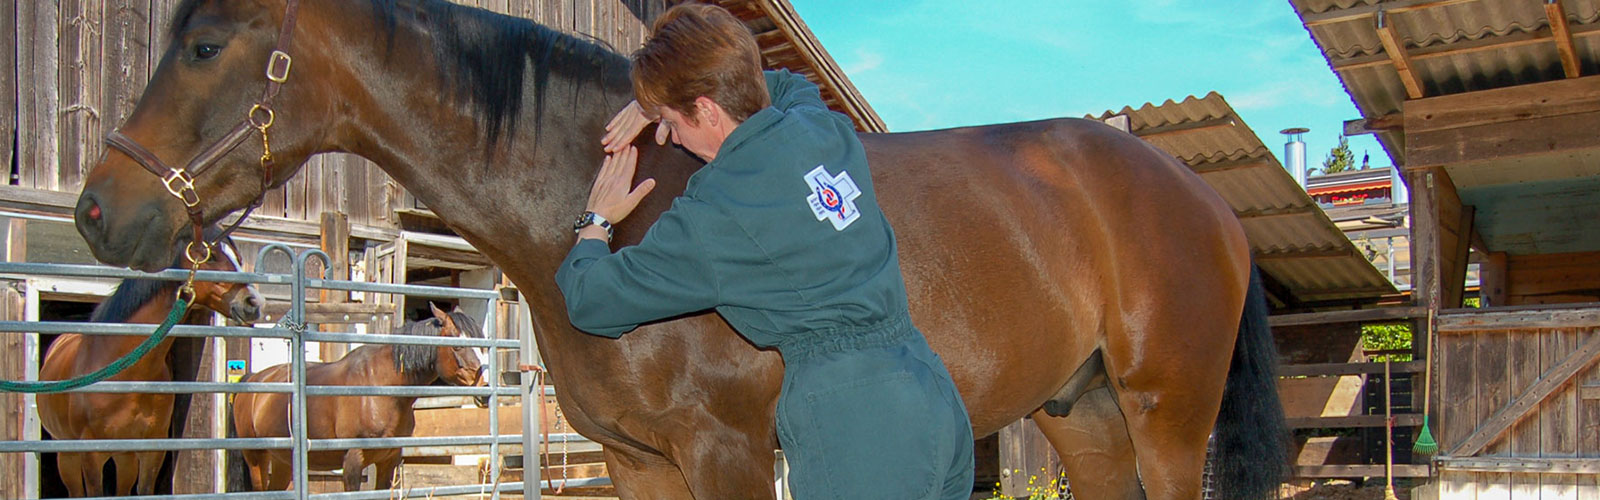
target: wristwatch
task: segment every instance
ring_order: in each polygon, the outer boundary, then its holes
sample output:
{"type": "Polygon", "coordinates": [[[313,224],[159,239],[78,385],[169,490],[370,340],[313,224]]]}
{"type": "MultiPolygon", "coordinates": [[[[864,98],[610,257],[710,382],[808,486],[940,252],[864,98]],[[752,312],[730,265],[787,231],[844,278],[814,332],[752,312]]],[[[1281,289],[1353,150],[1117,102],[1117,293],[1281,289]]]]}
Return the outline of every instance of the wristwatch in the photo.
{"type": "Polygon", "coordinates": [[[586,227],[593,225],[598,225],[606,231],[606,236],[608,243],[613,235],[613,225],[603,217],[591,211],[586,211],[579,216],[573,223],[573,229],[575,233],[586,227]]]}

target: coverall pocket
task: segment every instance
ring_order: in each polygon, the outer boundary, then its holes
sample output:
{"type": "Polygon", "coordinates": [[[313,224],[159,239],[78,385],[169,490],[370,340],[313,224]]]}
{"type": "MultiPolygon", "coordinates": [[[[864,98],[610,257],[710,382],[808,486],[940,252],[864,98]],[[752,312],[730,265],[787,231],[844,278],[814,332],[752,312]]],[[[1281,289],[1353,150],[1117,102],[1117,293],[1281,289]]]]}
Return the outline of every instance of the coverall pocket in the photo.
{"type": "Polygon", "coordinates": [[[936,463],[946,462],[937,448],[937,427],[931,429],[928,423],[937,420],[929,412],[931,406],[928,398],[935,394],[910,373],[902,370],[881,375],[848,381],[805,394],[805,409],[813,435],[801,438],[803,442],[812,442],[819,452],[816,456],[827,480],[826,488],[845,498],[904,499],[923,499],[931,497],[938,478],[936,463]]]}

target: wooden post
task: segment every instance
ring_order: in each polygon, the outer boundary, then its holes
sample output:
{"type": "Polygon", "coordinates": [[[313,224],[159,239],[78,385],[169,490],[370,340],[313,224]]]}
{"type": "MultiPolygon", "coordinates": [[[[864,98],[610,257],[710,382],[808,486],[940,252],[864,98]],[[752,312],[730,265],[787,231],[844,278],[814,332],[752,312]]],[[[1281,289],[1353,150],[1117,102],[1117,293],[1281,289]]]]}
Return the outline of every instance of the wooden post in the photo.
{"type": "MultiPolygon", "coordinates": [[[[37,492],[27,490],[27,462],[34,454],[7,453],[0,455],[0,498],[26,498],[34,496],[37,492]]],[[[25,396],[21,393],[0,393],[0,440],[16,441],[26,439],[28,435],[25,431],[27,406],[25,396]]],[[[24,380],[26,375],[26,334],[2,334],[0,338],[0,378],[7,380],[24,380]]],[[[14,286],[15,282],[0,282],[0,321],[23,321],[25,317],[25,303],[23,295],[14,286]]]]}
{"type": "Polygon", "coordinates": [[[1508,279],[1509,270],[1506,252],[1494,252],[1486,255],[1486,261],[1480,264],[1480,297],[1482,297],[1482,305],[1486,307],[1493,306],[1505,306],[1510,305],[1508,301],[1508,279]]]}
{"type": "Polygon", "coordinates": [[[1034,421],[1026,418],[1009,424],[999,432],[1001,480],[1002,493],[1017,498],[1028,498],[1029,476],[1035,477],[1037,483],[1046,484],[1053,478],[1059,477],[1064,468],[1059,458],[1034,421]]]}
{"type": "MultiPolygon", "coordinates": [[[[349,280],[349,253],[350,225],[345,214],[338,212],[321,212],[321,250],[328,254],[331,260],[327,275],[330,279],[341,280],[349,280]]],[[[347,343],[320,343],[320,356],[323,362],[330,362],[341,358],[350,350],[347,343]]],[[[349,297],[348,292],[329,290],[320,290],[320,303],[346,303],[349,297]]],[[[324,324],[319,327],[323,331],[340,331],[344,326],[335,324],[324,324]]]]}

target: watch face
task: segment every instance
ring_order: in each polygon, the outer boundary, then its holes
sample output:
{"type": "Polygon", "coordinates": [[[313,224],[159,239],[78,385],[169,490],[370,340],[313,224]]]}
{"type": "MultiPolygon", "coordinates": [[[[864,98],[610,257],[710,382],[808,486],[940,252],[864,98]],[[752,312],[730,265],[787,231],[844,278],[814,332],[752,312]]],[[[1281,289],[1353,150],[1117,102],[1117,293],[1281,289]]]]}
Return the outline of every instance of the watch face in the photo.
{"type": "Polygon", "coordinates": [[[577,230],[592,224],[593,222],[593,212],[584,212],[577,217],[573,224],[573,228],[577,230]]]}

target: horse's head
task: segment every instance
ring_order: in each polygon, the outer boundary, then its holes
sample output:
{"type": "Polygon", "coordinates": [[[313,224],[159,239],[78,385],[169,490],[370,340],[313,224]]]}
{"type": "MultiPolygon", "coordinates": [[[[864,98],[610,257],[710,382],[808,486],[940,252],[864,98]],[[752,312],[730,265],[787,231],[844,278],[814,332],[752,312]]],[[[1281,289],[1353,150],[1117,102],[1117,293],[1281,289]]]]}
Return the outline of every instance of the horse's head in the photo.
{"type": "Polygon", "coordinates": [[[313,91],[328,74],[328,61],[311,36],[287,37],[280,42],[280,29],[291,16],[314,22],[300,22],[298,32],[317,31],[315,17],[309,12],[290,13],[294,0],[187,0],[177,9],[168,47],[132,114],[108,139],[111,147],[87,177],[75,213],[77,227],[99,261],[154,272],[173,260],[173,242],[194,216],[209,224],[261,197],[265,184],[277,185],[287,180],[318,146],[331,114],[328,93],[313,91]],[[253,126],[267,123],[274,168],[267,169],[263,161],[263,134],[253,126]],[[291,60],[274,55],[275,46],[296,58],[291,60]],[[285,80],[281,87],[269,85],[269,79],[285,80]]]}
{"type": "MultiPolygon", "coordinates": [[[[483,378],[483,366],[476,349],[469,347],[437,346],[438,352],[436,366],[439,378],[452,385],[467,386],[481,385],[483,378]]],[[[443,326],[437,335],[444,336],[482,337],[483,333],[477,323],[457,308],[453,312],[447,313],[430,303],[430,307],[435,317],[443,326]]]]}
{"type": "MultiPolygon", "coordinates": [[[[254,323],[261,318],[265,302],[253,284],[195,281],[194,304],[225,314],[234,321],[246,324],[254,323]]],[[[218,254],[202,265],[200,269],[219,271],[244,271],[237,256],[238,252],[231,238],[224,238],[216,245],[218,254]]]]}

